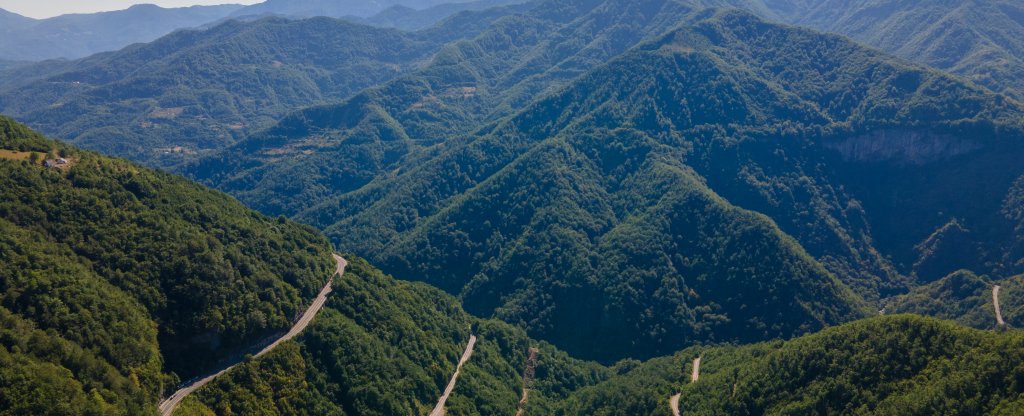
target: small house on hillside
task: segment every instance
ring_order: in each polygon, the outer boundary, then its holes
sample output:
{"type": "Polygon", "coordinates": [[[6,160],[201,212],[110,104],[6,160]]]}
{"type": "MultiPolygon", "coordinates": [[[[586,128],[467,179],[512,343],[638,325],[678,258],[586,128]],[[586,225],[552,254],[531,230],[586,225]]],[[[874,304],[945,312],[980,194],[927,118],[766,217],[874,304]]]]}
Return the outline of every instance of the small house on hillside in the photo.
{"type": "Polygon", "coordinates": [[[58,166],[57,162],[53,160],[45,160],[43,164],[45,168],[54,168],[58,166]]]}

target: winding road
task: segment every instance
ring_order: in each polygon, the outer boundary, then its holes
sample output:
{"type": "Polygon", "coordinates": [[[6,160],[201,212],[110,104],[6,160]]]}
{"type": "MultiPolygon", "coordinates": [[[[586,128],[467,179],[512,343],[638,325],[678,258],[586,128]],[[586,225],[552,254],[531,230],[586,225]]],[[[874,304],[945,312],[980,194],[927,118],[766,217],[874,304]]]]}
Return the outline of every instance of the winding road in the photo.
{"type": "Polygon", "coordinates": [[[462,367],[470,358],[472,356],[475,344],[477,340],[476,335],[471,335],[468,343],[462,355],[455,372],[452,377],[443,394],[439,399],[434,409],[430,412],[429,416],[445,416],[445,404],[448,398],[454,389],[462,367]]]}
{"type": "MultiPolygon", "coordinates": [[[[697,357],[693,362],[692,368],[691,379],[691,383],[694,383],[698,381],[700,373],[700,366],[702,357],[697,357]]],[[[670,407],[674,416],[680,416],[679,402],[681,397],[681,393],[675,395],[670,398],[670,407]]]]}
{"type": "MultiPolygon", "coordinates": [[[[288,332],[275,339],[265,339],[250,349],[256,349],[260,345],[266,345],[251,357],[255,358],[264,355],[282,343],[295,337],[309,325],[325,304],[327,295],[331,292],[334,278],[342,276],[347,265],[347,261],[339,255],[332,254],[337,263],[336,273],[332,276],[312,303],[303,314],[298,321],[296,321],[288,332]]],[[[162,416],[170,416],[184,398],[204,386],[217,377],[225,373],[245,361],[245,355],[241,354],[207,375],[199,377],[190,382],[159,404],[159,410],[162,416]]]]}
{"type": "Polygon", "coordinates": [[[1000,285],[994,285],[992,293],[994,307],[998,326],[1005,326],[1005,323],[1002,317],[1001,312],[999,300],[999,292],[1001,288],[1000,285]]]}

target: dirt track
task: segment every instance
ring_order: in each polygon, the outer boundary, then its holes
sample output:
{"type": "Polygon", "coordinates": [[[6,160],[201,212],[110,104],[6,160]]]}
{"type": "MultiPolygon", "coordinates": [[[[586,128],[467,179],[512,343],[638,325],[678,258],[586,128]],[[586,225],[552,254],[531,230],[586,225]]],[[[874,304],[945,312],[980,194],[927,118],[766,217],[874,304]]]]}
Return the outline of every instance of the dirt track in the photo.
{"type": "MultiPolygon", "coordinates": [[[[292,339],[308,326],[316,315],[322,308],[331,289],[334,278],[342,276],[348,261],[335,253],[333,256],[337,263],[336,272],[326,284],[310,306],[288,332],[269,343],[265,340],[256,345],[268,344],[255,354],[253,358],[261,356],[272,350],[282,342],[292,339]]],[[[228,362],[209,374],[195,379],[180,389],[159,404],[159,409],[162,416],[170,416],[183,399],[222,374],[232,369],[244,361],[244,355],[228,362]]]]}
{"type": "MultiPolygon", "coordinates": [[[[692,368],[691,379],[691,383],[697,382],[699,378],[700,372],[700,366],[702,357],[697,357],[693,362],[692,368]]],[[[679,402],[681,397],[681,393],[675,395],[670,398],[670,407],[674,416],[680,416],[680,411],[679,402]]]]}
{"type": "Polygon", "coordinates": [[[1001,312],[999,300],[999,292],[1001,288],[1000,285],[994,285],[992,293],[994,307],[996,316],[997,324],[1000,326],[1005,326],[1005,323],[1002,317],[1001,312]]]}

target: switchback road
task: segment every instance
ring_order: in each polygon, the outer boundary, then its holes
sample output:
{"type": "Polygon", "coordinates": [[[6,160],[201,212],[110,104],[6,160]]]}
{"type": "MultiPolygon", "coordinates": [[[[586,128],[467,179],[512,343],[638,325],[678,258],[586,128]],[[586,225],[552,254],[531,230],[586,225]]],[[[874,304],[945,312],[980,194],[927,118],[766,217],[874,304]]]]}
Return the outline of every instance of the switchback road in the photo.
{"type": "MultiPolygon", "coordinates": [[[[681,397],[681,393],[675,395],[670,398],[670,407],[674,416],[680,416],[680,412],[679,403],[681,397]]],[[[693,362],[692,368],[691,379],[691,383],[697,382],[699,378],[701,359],[701,357],[697,357],[693,362]]]]}
{"type": "MultiPolygon", "coordinates": [[[[267,345],[254,354],[253,358],[261,356],[272,350],[282,342],[292,339],[308,326],[316,315],[324,306],[327,295],[331,292],[331,288],[334,278],[342,276],[348,261],[336,254],[332,254],[337,263],[336,272],[329,280],[310,306],[288,332],[268,343],[267,339],[256,345],[267,345]]],[[[178,390],[159,405],[159,409],[162,416],[170,416],[183,399],[216,378],[244,362],[246,356],[242,355],[231,360],[216,370],[204,376],[200,377],[178,390]]]]}

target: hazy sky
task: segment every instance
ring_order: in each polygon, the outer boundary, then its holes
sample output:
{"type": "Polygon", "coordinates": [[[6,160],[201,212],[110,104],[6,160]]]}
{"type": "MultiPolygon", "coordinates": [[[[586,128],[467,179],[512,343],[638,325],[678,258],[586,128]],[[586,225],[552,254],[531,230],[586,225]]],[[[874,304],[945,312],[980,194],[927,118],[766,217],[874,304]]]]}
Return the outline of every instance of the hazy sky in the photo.
{"type": "Polygon", "coordinates": [[[204,5],[233,3],[238,4],[253,4],[262,2],[264,0],[150,0],[146,1],[130,0],[0,0],[0,8],[26,16],[36,18],[43,18],[70,13],[90,13],[100,11],[119,10],[127,8],[135,4],[155,4],[165,7],[180,7],[203,4],[204,5]]]}

